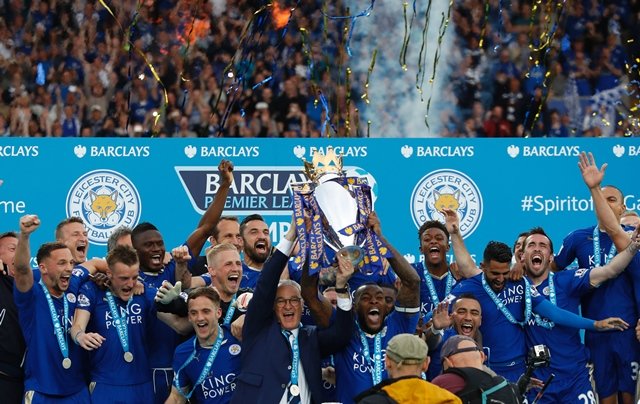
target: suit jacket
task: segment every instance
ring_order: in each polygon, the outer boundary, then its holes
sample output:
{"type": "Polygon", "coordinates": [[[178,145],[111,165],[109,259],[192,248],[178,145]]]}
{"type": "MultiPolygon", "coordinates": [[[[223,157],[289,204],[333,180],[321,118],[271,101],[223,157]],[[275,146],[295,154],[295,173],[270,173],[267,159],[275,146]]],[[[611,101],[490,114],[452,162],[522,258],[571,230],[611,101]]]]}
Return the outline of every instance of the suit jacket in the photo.
{"type": "MultiPolygon", "coordinates": [[[[279,402],[290,380],[290,373],[292,358],[292,352],[289,342],[282,333],[280,325],[276,320],[273,308],[280,275],[289,258],[277,249],[264,266],[248,308],[243,329],[241,370],[236,380],[236,390],[231,402],[240,404],[249,403],[260,403],[273,404],[279,402]]],[[[342,350],[348,343],[353,332],[354,321],[351,313],[337,308],[336,320],[329,328],[321,329],[314,326],[305,326],[300,329],[298,339],[301,365],[304,371],[311,395],[311,401],[315,403],[322,402],[321,358],[342,350]]]]}

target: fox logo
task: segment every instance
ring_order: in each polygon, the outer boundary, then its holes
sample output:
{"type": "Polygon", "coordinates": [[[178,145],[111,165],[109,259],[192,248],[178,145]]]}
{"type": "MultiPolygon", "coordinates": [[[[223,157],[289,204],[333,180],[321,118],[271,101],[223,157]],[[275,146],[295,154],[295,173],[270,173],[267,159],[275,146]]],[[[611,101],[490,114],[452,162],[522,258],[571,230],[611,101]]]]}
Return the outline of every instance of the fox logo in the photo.
{"type": "Polygon", "coordinates": [[[434,190],[434,205],[437,211],[442,211],[443,208],[447,208],[452,210],[457,211],[460,205],[459,202],[460,190],[457,190],[452,193],[440,193],[434,190]]]}
{"type": "Polygon", "coordinates": [[[105,223],[109,222],[109,219],[113,214],[117,208],[117,191],[111,192],[113,193],[107,195],[97,194],[91,190],[89,194],[91,203],[90,207],[93,213],[98,216],[101,222],[105,223]]]}

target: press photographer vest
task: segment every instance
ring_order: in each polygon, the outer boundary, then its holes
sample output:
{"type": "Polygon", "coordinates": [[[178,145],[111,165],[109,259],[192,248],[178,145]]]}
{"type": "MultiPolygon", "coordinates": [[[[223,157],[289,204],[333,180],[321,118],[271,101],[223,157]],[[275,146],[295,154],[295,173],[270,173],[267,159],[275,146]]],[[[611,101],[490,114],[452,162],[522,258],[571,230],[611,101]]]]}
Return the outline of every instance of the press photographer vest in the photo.
{"type": "Polygon", "coordinates": [[[462,400],[463,404],[482,404],[486,403],[503,404],[520,404],[522,399],[517,392],[517,388],[513,383],[509,383],[503,376],[493,376],[479,369],[467,367],[468,368],[450,368],[442,373],[451,373],[461,376],[465,381],[465,387],[455,394],[462,400]]]}

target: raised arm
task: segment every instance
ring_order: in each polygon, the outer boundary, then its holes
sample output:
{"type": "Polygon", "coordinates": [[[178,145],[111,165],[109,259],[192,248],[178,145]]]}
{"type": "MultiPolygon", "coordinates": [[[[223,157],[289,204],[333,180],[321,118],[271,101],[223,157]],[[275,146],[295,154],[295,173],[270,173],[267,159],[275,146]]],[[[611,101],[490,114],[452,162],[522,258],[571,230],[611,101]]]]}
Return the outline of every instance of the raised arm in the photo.
{"type": "Polygon", "coordinates": [[[456,211],[451,209],[444,208],[442,211],[445,217],[445,224],[449,232],[455,259],[458,269],[458,273],[465,278],[470,278],[482,272],[476,265],[467,249],[460,232],[459,219],[456,211]]]}
{"type": "Polygon", "coordinates": [[[622,228],[618,219],[608,203],[601,188],[601,184],[607,167],[606,163],[602,165],[599,170],[592,153],[588,153],[582,152],[580,155],[578,165],[580,169],[584,183],[589,188],[594,204],[599,225],[609,236],[613,241],[617,249],[620,251],[626,248],[629,244],[629,236],[622,228]]]}
{"type": "Polygon", "coordinates": [[[176,264],[175,271],[175,276],[176,282],[180,281],[182,286],[186,289],[193,287],[201,286],[205,286],[204,281],[201,282],[196,285],[192,285],[192,275],[188,268],[188,263],[192,258],[189,253],[187,246],[181,245],[181,246],[174,248],[171,253],[174,260],[176,264]]]}
{"type": "Polygon", "coordinates": [[[24,293],[28,291],[33,287],[34,281],[33,272],[30,263],[30,234],[38,228],[41,223],[37,215],[25,215],[19,220],[20,229],[14,262],[15,262],[15,270],[14,279],[17,290],[24,293]]]}
{"type": "Polygon", "coordinates": [[[317,325],[322,328],[328,327],[330,324],[330,320],[333,313],[333,307],[329,301],[320,293],[318,288],[319,278],[318,273],[311,277],[308,272],[308,261],[307,259],[302,268],[301,287],[301,294],[306,306],[308,307],[313,318],[317,325]]]}
{"type": "Polygon", "coordinates": [[[222,214],[228,193],[230,187],[233,181],[233,163],[223,159],[218,166],[218,170],[220,174],[220,185],[212,203],[207,209],[198,224],[198,226],[187,239],[187,244],[193,254],[199,254],[207,239],[211,234],[222,214]]]}
{"type": "Polygon", "coordinates": [[[388,240],[383,236],[381,228],[380,221],[376,213],[372,211],[369,215],[368,221],[368,225],[386,246],[391,253],[391,257],[387,258],[392,268],[397,276],[401,280],[402,284],[397,297],[397,306],[411,308],[418,307],[420,303],[420,279],[416,271],[400,252],[399,253],[388,240]]]}
{"type": "Polygon", "coordinates": [[[637,252],[640,248],[640,228],[636,228],[632,235],[627,247],[621,251],[609,262],[606,265],[594,268],[590,272],[590,276],[589,281],[592,286],[596,286],[609,279],[617,277],[629,264],[637,252]]]}

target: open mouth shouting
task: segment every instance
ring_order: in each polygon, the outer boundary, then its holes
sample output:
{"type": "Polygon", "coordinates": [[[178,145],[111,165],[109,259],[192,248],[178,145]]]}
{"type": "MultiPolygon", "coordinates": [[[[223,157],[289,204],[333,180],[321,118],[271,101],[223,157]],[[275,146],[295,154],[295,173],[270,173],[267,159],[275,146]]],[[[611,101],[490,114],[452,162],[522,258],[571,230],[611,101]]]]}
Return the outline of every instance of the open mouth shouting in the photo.
{"type": "Polygon", "coordinates": [[[76,251],[76,261],[78,261],[78,263],[84,262],[86,260],[87,252],[88,247],[86,242],[85,241],[81,241],[76,244],[75,253],[76,251]]]}
{"type": "Polygon", "coordinates": [[[436,246],[431,246],[428,251],[428,255],[431,260],[436,260],[440,258],[440,252],[441,254],[440,248],[436,246]]]}
{"type": "Polygon", "coordinates": [[[381,323],[382,319],[381,313],[379,309],[374,307],[370,309],[367,313],[367,321],[372,325],[377,325],[381,323]]]}
{"type": "Polygon", "coordinates": [[[231,273],[227,278],[228,283],[232,290],[236,290],[239,288],[240,284],[240,275],[237,273],[231,273]]]}
{"type": "Polygon", "coordinates": [[[259,240],[254,244],[254,248],[258,254],[268,254],[268,251],[267,244],[266,240],[262,239],[263,240],[259,240]]]}
{"type": "Polygon", "coordinates": [[[161,254],[152,254],[150,257],[150,261],[151,265],[155,267],[160,266],[163,264],[163,255],[161,254]]]}
{"type": "Polygon", "coordinates": [[[474,326],[473,321],[467,320],[465,320],[460,323],[458,333],[465,336],[473,337],[474,330],[474,326]]]}
{"type": "Polygon", "coordinates": [[[541,267],[544,261],[541,253],[533,253],[531,257],[531,263],[532,269],[545,269],[541,267]]]}
{"type": "Polygon", "coordinates": [[[61,290],[66,290],[69,286],[71,274],[66,274],[65,275],[61,275],[59,279],[59,283],[61,290]]]}

